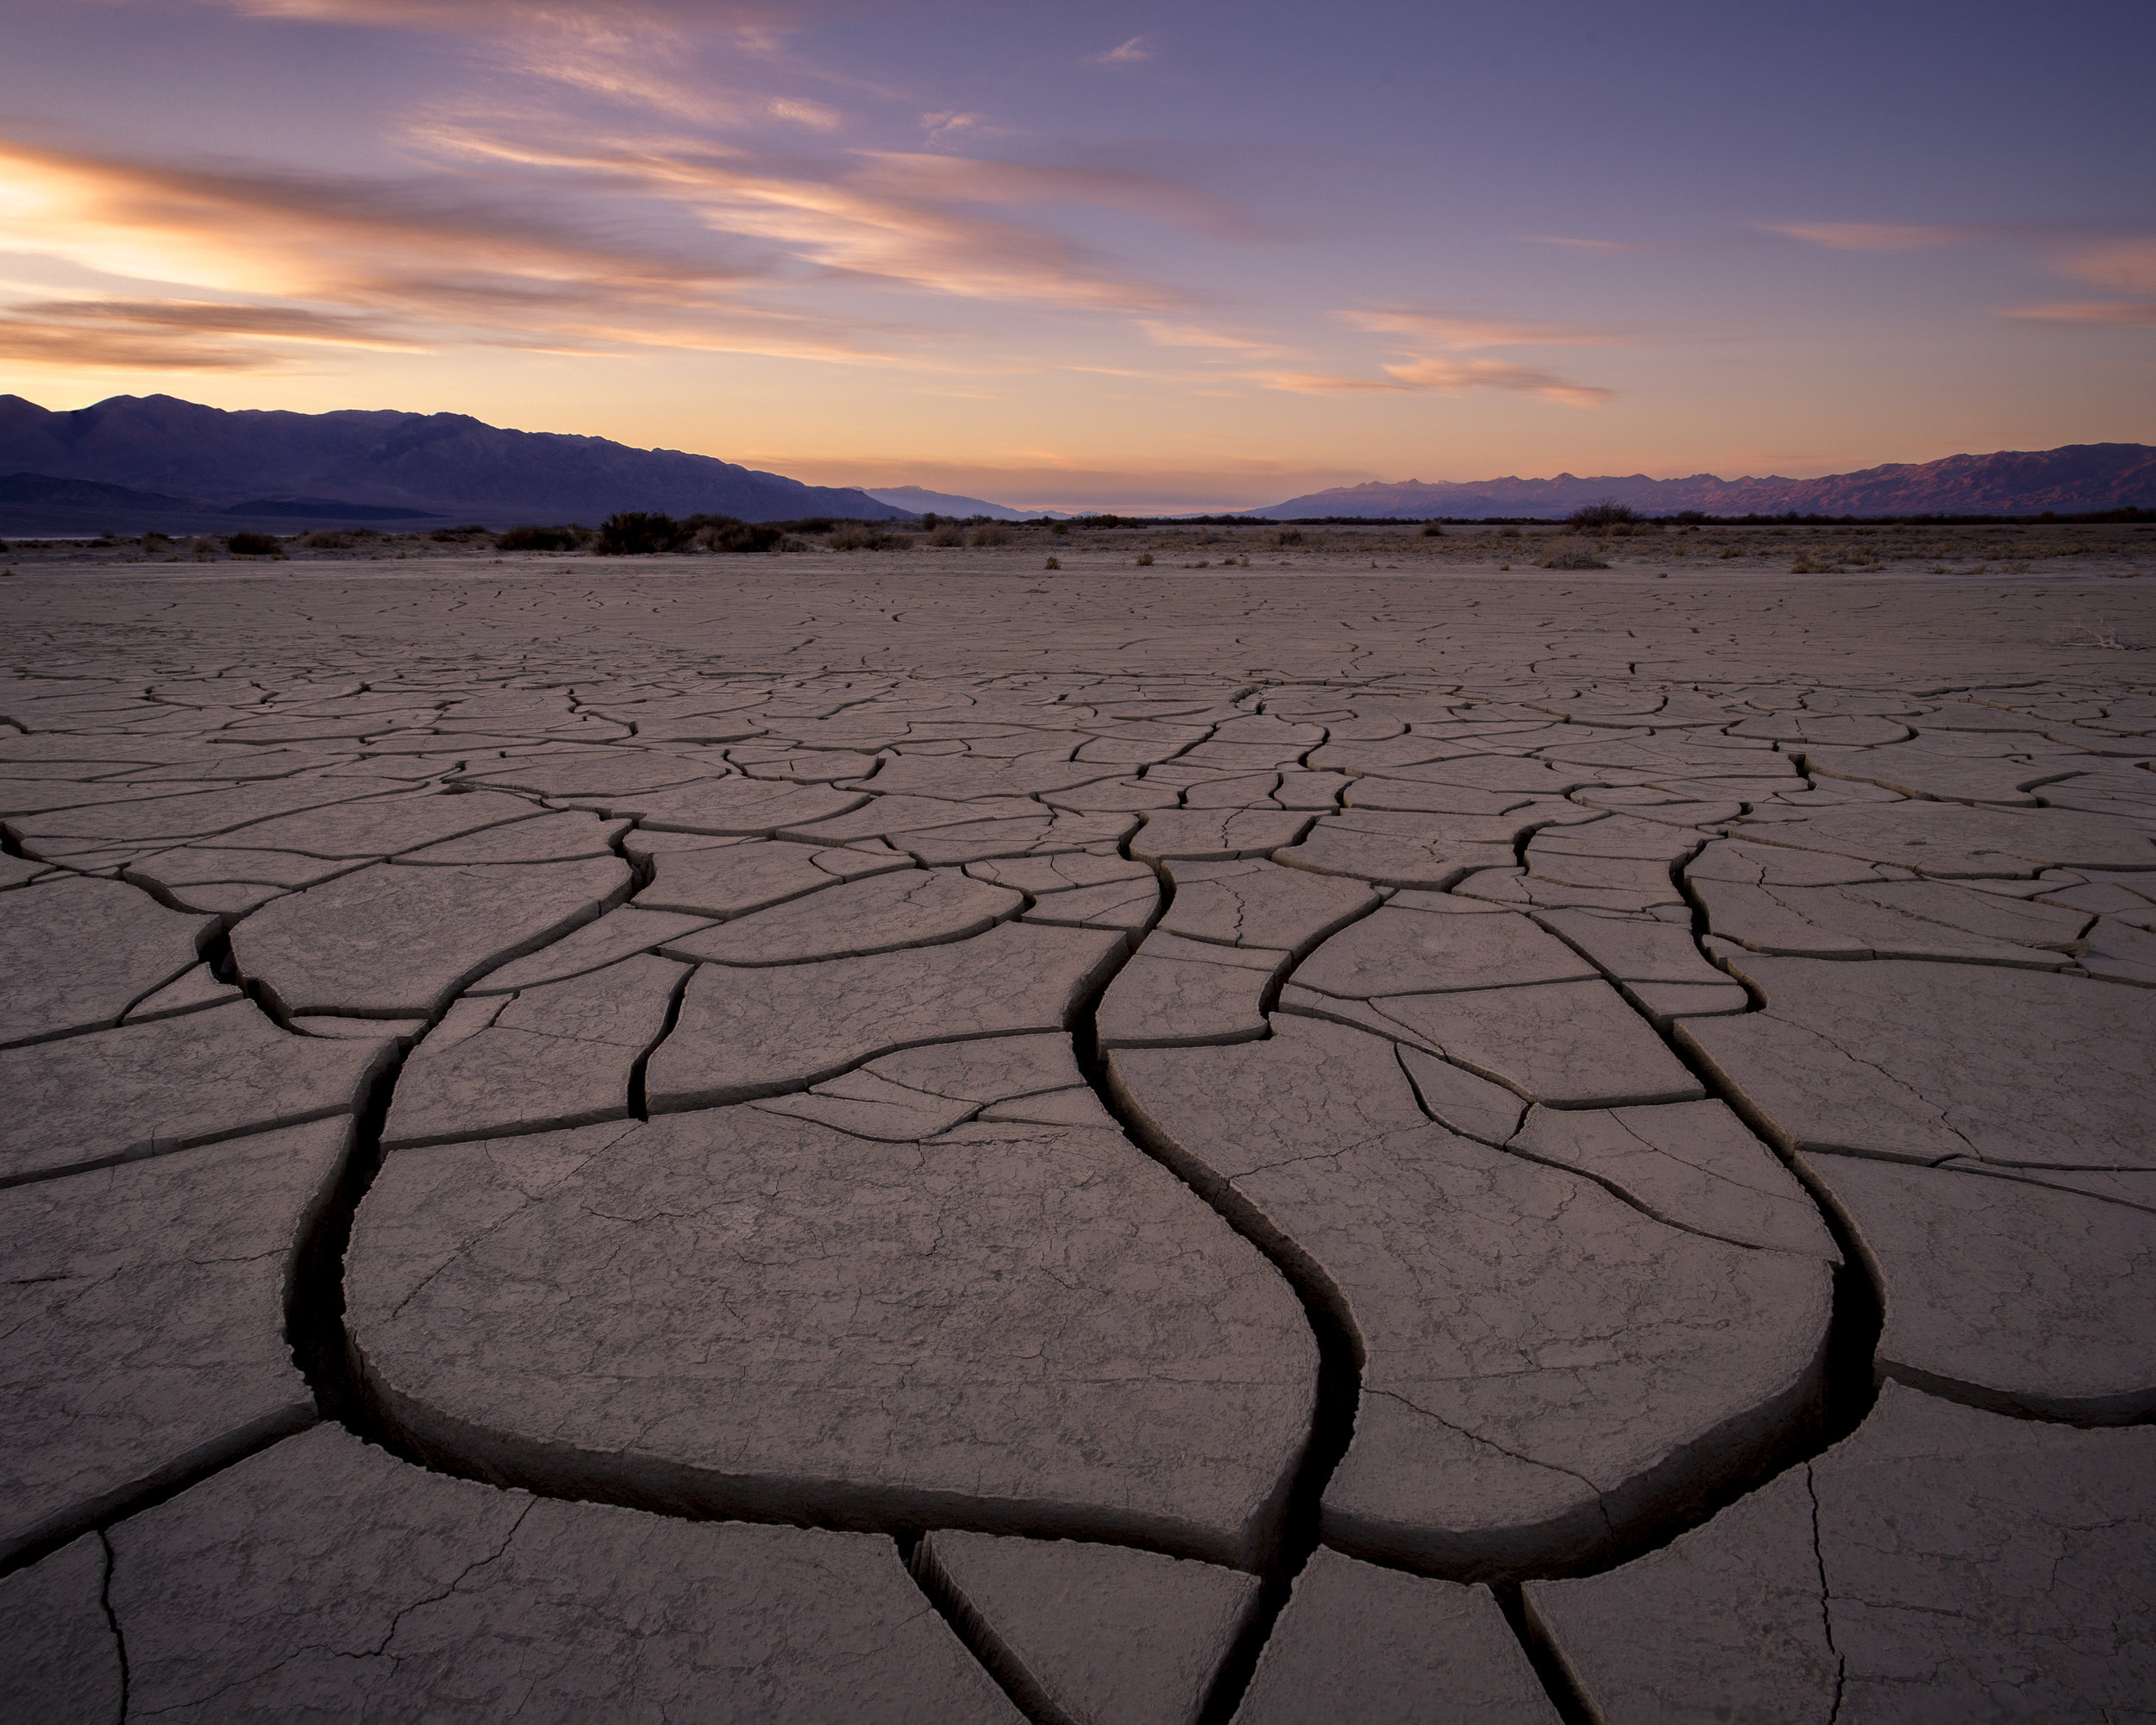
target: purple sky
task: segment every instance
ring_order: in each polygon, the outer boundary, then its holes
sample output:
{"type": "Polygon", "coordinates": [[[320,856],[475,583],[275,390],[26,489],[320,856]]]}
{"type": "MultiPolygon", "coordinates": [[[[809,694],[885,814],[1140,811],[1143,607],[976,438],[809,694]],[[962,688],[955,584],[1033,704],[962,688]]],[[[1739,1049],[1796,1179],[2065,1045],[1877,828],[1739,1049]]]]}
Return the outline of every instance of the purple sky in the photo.
{"type": "Polygon", "coordinates": [[[1970,451],[2156,438],[2156,156],[2146,94],[2156,9],[2142,4],[1811,6],[732,3],[553,4],[530,0],[0,0],[0,387],[54,408],[160,391],[230,407],[400,407],[702,451],[824,483],[919,484],[1033,507],[1254,506],[1327,483],[1572,473],[1817,473],[1970,451]]]}

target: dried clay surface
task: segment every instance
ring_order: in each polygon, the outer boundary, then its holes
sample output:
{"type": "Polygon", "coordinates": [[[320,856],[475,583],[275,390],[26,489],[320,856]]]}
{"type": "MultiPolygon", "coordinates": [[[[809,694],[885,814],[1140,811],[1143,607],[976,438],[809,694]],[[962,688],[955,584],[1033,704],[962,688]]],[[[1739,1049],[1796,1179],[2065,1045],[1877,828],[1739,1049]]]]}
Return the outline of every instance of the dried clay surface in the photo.
{"type": "Polygon", "coordinates": [[[1384,1722],[2156,1720],[2156,584],[2096,574],[1689,575],[1679,548],[1589,576],[1450,561],[1401,572],[1225,528],[1256,566],[1129,568],[1074,531],[1058,572],[991,549],[591,562],[333,561],[154,572],[50,556],[0,583],[0,1717],[33,1719],[1031,1722],[1035,1725],[1384,1722]]]}

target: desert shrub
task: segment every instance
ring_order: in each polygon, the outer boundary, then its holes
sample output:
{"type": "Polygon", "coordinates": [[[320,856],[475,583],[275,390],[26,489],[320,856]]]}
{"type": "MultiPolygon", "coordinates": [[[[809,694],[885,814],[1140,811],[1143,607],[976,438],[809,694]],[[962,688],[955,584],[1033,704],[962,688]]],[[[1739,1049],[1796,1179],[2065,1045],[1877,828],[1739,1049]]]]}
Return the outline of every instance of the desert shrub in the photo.
{"type": "Polygon", "coordinates": [[[954,548],[962,546],[965,542],[965,535],[958,526],[951,523],[947,522],[935,525],[929,536],[929,544],[937,548],[954,548]]]}
{"type": "Polygon", "coordinates": [[[1150,567],[1154,562],[1154,558],[1151,551],[1146,551],[1138,555],[1135,560],[1137,565],[1142,567],[1150,567]]]}
{"type": "Polygon", "coordinates": [[[1500,529],[1496,536],[1501,540],[1519,540],[1522,536],[1520,530],[1515,526],[1507,526],[1500,529]]]}
{"type": "Polygon", "coordinates": [[[1058,521],[1052,524],[1050,530],[1052,535],[1062,536],[1067,536],[1069,530],[1069,525],[1067,522],[1058,521]]]}
{"type": "Polygon", "coordinates": [[[679,525],[689,534],[688,545],[698,551],[736,554],[767,553],[779,549],[787,536],[782,528],[774,524],[746,523],[731,517],[699,514],[687,518],[679,525]]]}
{"type": "Polygon", "coordinates": [[[436,528],[429,536],[435,542],[445,543],[461,543],[475,537],[487,536],[488,530],[479,524],[468,524],[461,525],[436,528]]]}
{"type": "Polygon", "coordinates": [[[1435,522],[1431,522],[1425,524],[1421,530],[1421,536],[1432,538],[1444,536],[1444,529],[1441,524],[1435,522]]]}
{"type": "Polygon", "coordinates": [[[1053,555],[1049,555],[1045,560],[1044,566],[1044,570],[1060,570],[1062,566],[1058,558],[1053,555]]]}
{"type": "Polygon", "coordinates": [[[1302,544],[1305,536],[1300,530],[1290,528],[1278,530],[1274,536],[1275,547],[1282,548],[1302,544]]]}
{"type": "Polygon", "coordinates": [[[495,546],[497,549],[555,552],[573,549],[580,541],[577,530],[567,525],[548,526],[533,524],[515,526],[495,536],[495,546]]]}
{"type": "Polygon", "coordinates": [[[598,555],[649,555],[678,549],[693,531],[664,513],[637,511],[617,511],[602,524],[593,549],[598,555]]]}
{"type": "Polygon", "coordinates": [[[227,542],[227,548],[232,554],[239,555],[277,555],[282,553],[283,546],[278,538],[271,535],[251,532],[242,532],[231,535],[227,542]]]}
{"type": "Polygon", "coordinates": [[[1004,546],[1010,543],[1011,535],[1007,528],[994,524],[976,528],[971,536],[971,543],[977,547],[989,548],[1004,546]]]}
{"type": "Polygon", "coordinates": [[[1628,526],[1640,519],[1635,511],[1611,498],[1606,498],[1576,509],[1567,518],[1567,524],[1579,532],[1608,532],[1621,524],[1628,526]]]}
{"type": "Polygon", "coordinates": [[[347,531],[330,530],[318,530],[302,536],[298,543],[304,548],[317,549],[349,549],[357,543],[354,536],[347,531]]]}
{"type": "Polygon", "coordinates": [[[147,531],[141,536],[141,549],[147,553],[162,552],[169,549],[172,542],[166,536],[156,531],[147,531]]]}
{"type": "Polygon", "coordinates": [[[831,536],[829,547],[836,551],[909,549],[915,543],[911,535],[892,532],[869,524],[849,523],[839,527],[831,536]]]}
{"type": "Polygon", "coordinates": [[[1745,554],[1740,547],[1734,545],[1725,545],[1718,554],[1718,560],[1726,560],[1741,557],[1745,554]]]}
{"type": "Polygon", "coordinates": [[[1536,567],[1545,569],[1565,570],[1606,570],[1609,566],[1597,556],[1592,548],[1578,542],[1569,543],[1559,540],[1552,544],[1546,555],[1537,561],[1536,567]]]}

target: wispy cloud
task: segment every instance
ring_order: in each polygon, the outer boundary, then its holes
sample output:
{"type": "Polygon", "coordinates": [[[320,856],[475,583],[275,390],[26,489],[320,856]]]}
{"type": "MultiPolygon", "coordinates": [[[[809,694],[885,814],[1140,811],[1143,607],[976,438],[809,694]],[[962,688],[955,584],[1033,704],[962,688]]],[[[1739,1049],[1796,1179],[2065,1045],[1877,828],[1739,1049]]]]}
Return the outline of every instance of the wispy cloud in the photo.
{"type": "Polygon", "coordinates": [[[1414,386],[1403,382],[1392,382],[1349,375],[1288,370],[1238,372],[1238,375],[1273,390],[1301,394],[1323,395],[1381,392],[1409,393],[1414,386]]]}
{"type": "Polygon", "coordinates": [[[2078,301],[2046,303],[2009,309],[2005,315],[2015,320],[2094,328],[2133,329],[2156,329],[2156,299],[2134,301],[2078,301]]]}
{"type": "Polygon", "coordinates": [[[1533,321],[1395,307],[1351,310],[1337,314],[1342,322],[1362,331],[1407,336],[1420,344],[1454,349],[1520,346],[1605,346],[1633,344],[1644,338],[1613,326],[1533,321]]]}
{"type": "Polygon", "coordinates": [[[1575,406],[1595,406],[1614,398],[1614,391],[1575,381],[1548,371],[1500,360],[1462,357],[1480,350],[1507,347],[1605,346],[1633,342],[1642,338],[1609,326],[1542,322],[1413,307],[1349,308],[1335,317],[1353,329],[1394,337],[1395,357],[1381,367],[1389,380],[1296,372],[1245,373],[1269,387],[1309,393],[1363,391],[1422,391],[1451,396],[1483,390],[1532,395],[1575,406]]]}
{"type": "Polygon", "coordinates": [[[1650,251],[1656,248],[1647,243],[1615,241],[1595,238],[1551,235],[1524,235],[1527,243],[1552,246],[1590,253],[1623,254],[1650,251]]]}
{"type": "Polygon", "coordinates": [[[1532,395],[1576,406],[1596,406],[1614,398],[1615,391],[1579,384],[1543,370],[1497,361],[1426,358],[1383,367],[1388,374],[1406,386],[1445,395],[1458,395],[1481,390],[1532,395]]]}
{"type": "Polygon", "coordinates": [[[1129,65],[1149,60],[1155,57],[1156,50],[1149,36],[1142,34],[1131,37],[1112,48],[1088,57],[1088,63],[1105,66],[1129,65]]]}
{"type": "Polygon", "coordinates": [[[1175,323],[1155,319],[1140,319],[1139,327],[1151,342],[1161,347],[1216,350],[1244,354],[1274,354],[1282,350],[1272,342],[1241,336],[1187,323],[1175,323]]]}
{"type": "Polygon", "coordinates": [[[966,111],[943,111],[922,115],[921,122],[926,141],[931,143],[959,140],[977,135],[989,124],[988,116],[983,113],[966,111]]]}
{"type": "Polygon", "coordinates": [[[1759,224],[1764,230],[1832,249],[1868,252],[1905,252],[1955,244],[1985,236],[1990,230],[1979,226],[1936,224],[1857,223],[1772,223],[1759,224]]]}
{"type": "Polygon", "coordinates": [[[819,161],[781,158],[720,147],[631,140],[567,147],[498,135],[438,135],[476,160],[583,176],[677,205],[717,234],[767,243],[799,264],[962,298],[1128,312],[1158,311],[1181,304],[1181,294],[1126,273],[1095,252],[1045,228],[981,213],[967,206],[1056,199],[1185,210],[1203,204],[1198,196],[1143,176],[919,154],[851,153],[819,161]]]}
{"type": "Polygon", "coordinates": [[[383,27],[434,33],[488,34],[540,29],[671,26],[751,35],[798,29],[835,9],[793,0],[605,0],[605,3],[574,3],[574,0],[222,0],[228,9],[258,17],[328,23],[383,27]]]}

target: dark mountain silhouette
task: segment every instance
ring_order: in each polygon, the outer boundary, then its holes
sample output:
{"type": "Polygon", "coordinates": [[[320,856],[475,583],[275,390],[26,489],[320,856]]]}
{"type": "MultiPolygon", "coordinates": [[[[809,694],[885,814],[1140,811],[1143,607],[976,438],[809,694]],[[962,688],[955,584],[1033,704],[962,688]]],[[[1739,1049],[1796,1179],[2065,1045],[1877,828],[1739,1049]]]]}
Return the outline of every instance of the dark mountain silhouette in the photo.
{"type": "Polygon", "coordinates": [[[724,514],[757,522],[824,516],[871,519],[906,518],[910,513],[852,490],[812,486],[684,451],[637,449],[601,438],[502,430],[463,415],[357,411],[309,414],[274,411],[227,411],[164,396],[113,398],[76,411],[52,412],[16,396],[0,396],[0,470],[151,491],[202,509],[283,520],[288,528],[310,522],[391,520],[382,511],[503,525],[523,521],[596,521],[617,510],[724,514]]]}
{"type": "Polygon", "coordinates": [[[1376,482],[1302,495],[1250,514],[1271,518],[1344,516],[1407,518],[1511,516],[1559,518],[1582,505],[1608,497],[1649,515],[1697,511],[1714,515],[1803,513],[1829,515],[2016,514],[2156,505],[2156,448],[2130,442],[2070,445],[2047,451],[1962,455],[1925,464],[1896,464],[1807,480],[1771,476],[1725,480],[1709,474],[1658,481],[1645,475],[1495,480],[1469,482],[1376,482]]]}
{"type": "Polygon", "coordinates": [[[935,513],[962,518],[981,513],[996,520],[1016,522],[1062,518],[1057,511],[1027,511],[983,499],[959,494],[944,493],[911,485],[891,487],[862,487],[868,494],[893,506],[919,513],[935,513]]]}

